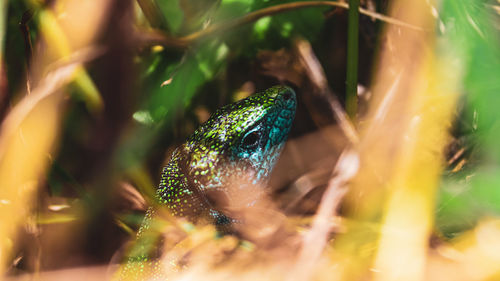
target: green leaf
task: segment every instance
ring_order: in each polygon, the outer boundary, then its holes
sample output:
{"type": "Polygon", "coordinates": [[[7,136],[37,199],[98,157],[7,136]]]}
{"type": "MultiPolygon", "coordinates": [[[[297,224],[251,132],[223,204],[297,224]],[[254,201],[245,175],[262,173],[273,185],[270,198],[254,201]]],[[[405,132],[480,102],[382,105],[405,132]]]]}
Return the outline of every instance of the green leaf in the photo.
{"type": "MultiPolygon", "coordinates": [[[[477,115],[477,131],[472,132],[472,137],[467,145],[473,146],[477,141],[479,153],[478,159],[467,159],[474,163],[480,163],[472,170],[457,176],[445,178],[437,206],[437,226],[447,235],[463,231],[475,225],[478,220],[485,216],[500,216],[500,150],[500,112],[498,108],[500,101],[500,44],[498,33],[494,27],[495,15],[492,9],[487,5],[488,1],[466,0],[445,0],[443,6],[441,16],[442,25],[440,29],[443,33],[442,40],[447,40],[440,52],[452,53],[463,67],[463,90],[466,94],[467,106],[467,113],[464,118],[470,118],[477,115]]],[[[465,123],[473,123],[472,119],[465,123]]]]}
{"type": "Polygon", "coordinates": [[[157,4],[161,12],[164,16],[170,29],[174,34],[178,33],[182,25],[184,18],[184,14],[179,4],[179,0],[157,0],[157,4]]]}

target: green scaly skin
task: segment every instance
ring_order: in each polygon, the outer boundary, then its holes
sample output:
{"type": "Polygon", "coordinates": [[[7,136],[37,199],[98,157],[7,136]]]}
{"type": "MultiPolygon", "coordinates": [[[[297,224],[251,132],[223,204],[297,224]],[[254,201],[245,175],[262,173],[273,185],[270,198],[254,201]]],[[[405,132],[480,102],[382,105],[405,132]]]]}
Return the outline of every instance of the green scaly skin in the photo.
{"type": "MultiPolygon", "coordinates": [[[[296,95],[292,89],[282,86],[276,86],[224,107],[217,111],[188,138],[186,142],[175,150],[170,161],[163,170],[157,194],[159,201],[169,209],[173,215],[187,218],[192,221],[207,220],[215,225],[223,232],[228,232],[232,223],[240,223],[228,215],[220,198],[231,200],[239,190],[255,186],[264,187],[271,171],[281,152],[291,127],[296,108],[296,95]],[[237,188],[229,188],[229,185],[234,185],[234,179],[243,179],[237,188]]],[[[139,240],[148,227],[155,210],[150,209],[138,234],[139,240]]],[[[127,267],[133,266],[133,263],[147,261],[151,255],[144,252],[131,258],[127,267]]],[[[256,202],[246,202],[249,206],[256,202]]],[[[130,278],[134,280],[142,278],[130,278]]]]}

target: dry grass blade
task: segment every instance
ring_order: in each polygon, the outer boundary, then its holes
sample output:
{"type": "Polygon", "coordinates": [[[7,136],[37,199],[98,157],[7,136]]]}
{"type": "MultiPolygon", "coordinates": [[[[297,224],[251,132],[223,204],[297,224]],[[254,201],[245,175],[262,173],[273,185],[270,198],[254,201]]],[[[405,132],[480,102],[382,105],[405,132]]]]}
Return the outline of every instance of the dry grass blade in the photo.
{"type": "Polygon", "coordinates": [[[4,271],[12,252],[14,242],[13,238],[16,232],[17,226],[21,224],[29,213],[31,204],[37,185],[39,176],[48,162],[47,156],[50,152],[56,139],[61,111],[60,105],[64,95],[60,88],[70,81],[75,69],[80,65],[70,65],[47,76],[41,84],[33,90],[33,93],[20,102],[7,117],[3,123],[0,138],[0,188],[0,198],[1,202],[0,209],[0,274],[4,271]]]}
{"type": "MultiPolygon", "coordinates": [[[[42,281],[59,281],[68,280],[69,278],[73,281],[100,280],[110,280],[109,276],[108,267],[104,266],[95,266],[93,267],[86,267],[44,272],[38,275],[35,280],[42,281]]],[[[25,281],[34,280],[33,276],[29,274],[25,274],[15,277],[9,277],[2,280],[9,281],[25,281]]]]}
{"type": "Polygon", "coordinates": [[[70,81],[74,73],[74,70],[81,64],[72,64],[62,67],[48,74],[46,78],[40,83],[40,85],[33,90],[32,94],[23,99],[8,115],[3,122],[0,130],[0,159],[4,157],[5,151],[7,148],[7,143],[13,136],[21,124],[39,103],[50,95],[54,94],[70,81]]]}
{"type": "MultiPolygon", "coordinates": [[[[353,182],[350,197],[351,208],[356,210],[353,216],[362,221],[372,221],[378,216],[382,216],[380,233],[370,236],[364,241],[357,241],[349,237],[356,234],[348,232],[342,237],[339,247],[354,244],[361,248],[362,243],[371,243],[375,245],[370,256],[362,267],[372,271],[371,276],[374,280],[424,280],[429,240],[433,219],[434,196],[443,164],[442,153],[447,142],[447,132],[457,98],[457,78],[460,74],[459,67],[450,72],[447,58],[438,58],[434,56],[433,50],[435,46],[432,34],[400,29],[394,26],[388,26],[384,38],[386,43],[381,51],[379,69],[374,80],[373,99],[362,133],[359,149],[363,168],[353,182]]],[[[434,26],[435,22],[425,2],[394,1],[390,11],[393,17],[407,19],[410,23],[428,27],[434,26]]],[[[346,273],[346,277],[358,274],[360,268],[353,268],[346,273]]],[[[352,252],[348,255],[361,260],[359,253],[352,252]]]]}
{"type": "Polygon", "coordinates": [[[328,102],[332,113],[337,121],[344,134],[350,142],[352,144],[357,144],[359,140],[358,135],[353,124],[352,124],[343,108],[330,90],[323,70],[318,60],[314,54],[310,45],[306,40],[296,40],[295,45],[299,59],[308,76],[313,84],[315,90],[310,92],[319,95],[328,102]]]}
{"type": "Polygon", "coordinates": [[[296,269],[288,276],[288,280],[308,280],[310,276],[314,271],[314,268],[322,254],[324,247],[326,246],[332,225],[329,223],[334,216],[341,200],[347,191],[347,184],[350,179],[356,175],[359,167],[359,161],[357,153],[352,150],[347,150],[341,155],[333,172],[333,176],[329,182],[327,189],[321,200],[320,206],[314,218],[311,229],[304,235],[302,247],[296,265],[296,269]]]}
{"type": "MultiPolygon", "coordinates": [[[[300,253],[296,262],[297,263],[296,270],[292,271],[288,278],[290,280],[307,280],[314,271],[314,267],[320,258],[327,243],[331,228],[329,222],[335,215],[336,210],[347,190],[346,183],[357,173],[359,165],[359,161],[357,153],[351,149],[346,149],[340,157],[333,171],[332,176],[328,183],[327,190],[323,195],[317,212],[314,218],[311,229],[304,236],[300,253]]],[[[349,141],[351,147],[359,142],[358,135],[356,131],[339,102],[334,96],[329,89],[325,74],[309,43],[303,40],[296,40],[295,44],[298,56],[301,63],[314,88],[311,92],[320,96],[328,102],[332,113],[337,121],[342,131],[349,141]]]]}
{"type": "MultiPolygon", "coordinates": [[[[348,9],[349,7],[348,3],[333,1],[308,1],[304,2],[295,2],[277,5],[259,10],[248,14],[241,18],[219,24],[212,25],[205,29],[178,39],[182,42],[186,42],[191,43],[201,38],[228,30],[232,28],[253,22],[263,17],[287,11],[301,8],[323,6],[328,6],[348,9]]],[[[397,19],[386,16],[373,12],[364,9],[360,9],[360,13],[395,25],[416,30],[423,31],[421,27],[404,22],[397,19]]]]}
{"type": "MultiPolygon", "coordinates": [[[[64,61],[68,62],[70,58],[74,55],[75,51],[87,48],[89,43],[96,39],[99,32],[99,27],[102,22],[111,2],[110,0],[100,1],[88,1],[84,2],[72,0],[65,0],[63,1],[58,1],[53,10],[49,9],[43,9],[39,11],[38,16],[40,31],[49,47],[42,60],[38,57],[38,61],[34,60],[32,72],[46,73],[45,66],[50,66],[51,62],[64,61]],[[80,24],[85,21],[85,25],[80,24]]],[[[82,67],[77,69],[74,78],[74,83],[80,90],[89,109],[95,113],[100,112],[103,106],[103,102],[99,92],[94,83],[85,69],[82,67]]]]}
{"type": "Polygon", "coordinates": [[[117,185],[119,185],[116,196],[119,198],[120,205],[123,205],[125,209],[134,210],[138,210],[143,211],[147,210],[147,203],[145,199],[142,195],[134,186],[127,182],[121,182],[117,185]]]}
{"type": "MultiPolygon", "coordinates": [[[[44,37],[44,49],[34,57],[29,73],[36,73],[31,93],[17,103],[3,121],[0,134],[0,275],[4,274],[16,247],[16,234],[19,227],[30,222],[32,210],[35,208],[33,202],[52,151],[57,143],[61,118],[64,108],[61,106],[65,97],[63,88],[75,78],[79,84],[85,86],[94,86],[90,80],[81,79],[85,73],[82,63],[97,54],[95,48],[90,47],[97,34],[99,25],[110,1],[86,1],[83,6],[80,1],[66,0],[57,2],[53,10],[40,9],[38,15],[40,32],[44,37]],[[56,17],[56,13],[67,17],[56,17]],[[80,52],[73,52],[73,50],[84,50],[80,52]],[[83,20],[86,24],[82,25],[83,20]]],[[[94,103],[99,104],[100,97],[95,95],[94,103]]]]}

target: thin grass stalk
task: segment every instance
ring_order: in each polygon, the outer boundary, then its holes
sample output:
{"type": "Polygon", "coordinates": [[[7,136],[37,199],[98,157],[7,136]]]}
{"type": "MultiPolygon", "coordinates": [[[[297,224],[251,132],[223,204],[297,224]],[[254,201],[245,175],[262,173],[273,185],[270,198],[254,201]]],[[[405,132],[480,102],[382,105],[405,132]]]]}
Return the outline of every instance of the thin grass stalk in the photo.
{"type": "Polygon", "coordinates": [[[358,57],[358,52],[359,18],[359,0],[349,0],[348,25],[347,52],[346,89],[346,111],[352,120],[355,120],[357,109],[357,103],[358,57]]]}
{"type": "MultiPolygon", "coordinates": [[[[4,51],[6,24],[7,6],[8,8],[7,1],[8,0],[0,0],[0,80],[4,74],[4,66],[3,61],[4,51]]],[[[2,88],[0,88],[0,98],[2,95],[2,88]]],[[[1,79],[0,82],[0,87],[2,87],[1,83],[1,79]]]]}

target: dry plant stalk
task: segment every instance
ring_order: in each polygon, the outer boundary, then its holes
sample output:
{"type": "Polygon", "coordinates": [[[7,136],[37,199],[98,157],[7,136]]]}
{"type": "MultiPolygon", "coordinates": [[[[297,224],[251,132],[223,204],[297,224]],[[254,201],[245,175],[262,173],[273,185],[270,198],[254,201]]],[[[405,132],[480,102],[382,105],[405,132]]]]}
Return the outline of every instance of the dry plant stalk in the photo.
{"type": "Polygon", "coordinates": [[[22,102],[10,113],[3,124],[0,139],[1,150],[0,157],[0,186],[2,186],[0,193],[1,202],[0,209],[0,272],[3,273],[9,262],[14,246],[17,227],[21,225],[31,210],[32,200],[36,194],[38,180],[48,161],[47,155],[50,151],[56,138],[59,125],[59,119],[61,111],[59,107],[63,96],[60,90],[61,86],[65,84],[73,72],[73,69],[65,69],[55,75],[47,77],[47,81],[35,89],[29,97],[42,97],[33,108],[23,116],[25,108],[30,105],[30,101],[22,102]]]}
{"type": "MultiPolygon", "coordinates": [[[[171,37],[158,30],[150,33],[142,37],[144,41],[155,44],[161,44],[165,46],[177,48],[186,48],[197,41],[220,34],[228,30],[254,22],[264,17],[297,9],[312,7],[328,6],[338,8],[349,9],[349,4],[344,1],[299,1],[297,2],[285,3],[264,8],[249,13],[242,17],[210,25],[206,28],[182,37],[171,37]]],[[[360,14],[394,25],[406,28],[421,31],[425,31],[422,27],[388,16],[367,10],[360,7],[359,10],[360,14]]]]}
{"type": "Polygon", "coordinates": [[[49,71],[54,62],[69,62],[75,49],[80,49],[91,45],[110,1],[87,1],[88,5],[80,5],[82,1],[69,0],[58,1],[54,11],[42,10],[40,17],[41,32],[45,37],[47,52],[41,53],[36,57],[31,70],[36,69],[40,77],[32,93],[19,102],[6,117],[2,125],[0,135],[0,274],[3,275],[12,257],[17,229],[25,222],[25,218],[29,217],[36,194],[38,184],[47,166],[50,154],[54,148],[60,128],[60,121],[63,111],[61,107],[64,96],[63,87],[74,79],[79,79],[84,71],[80,61],[75,63],[49,71]],[[81,19],[75,15],[85,16],[85,25],[81,26],[81,19]],[[65,15],[58,18],[54,15],[65,15]]]}
{"type": "Polygon", "coordinates": [[[357,153],[351,148],[359,142],[358,134],[338,101],[334,96],[329,88],[325,74],[309,43],[303,40],[295,40],[296,47],[299,60],[307,75],[315,88],[312,93],[320,94],[329,103],[332,113],[343,133],[350,143],[338,160],[332,172],[331,178],[328,183],[327,189],[323,195],[317,212],[313,220],[311,227],[304,236],[299,255],[297,258],[295,270],[292,270],[288,276],[288,280],[305,280],[309,279],[327,244],[332,228],[330,221],[336,214],[336,210],[347,190],[347,184],[352,177],[357,173],[359,166],[359,161],[357,153]]]}
{"type": "Polygon", "coordinates": [[[357,144],[359,141],[359,137],[354,125],[351,122],[345,111],[328,86],[327,79],[319,61],[314,54],[311,45],[305,40],[299,39],[295,41],[295,47],[297,51],[298,58],[307,75],[311,81],[315,89],[311,93],[321,95],[328,102],[335,119],[346,137],[350,142],[352,144],[357,144]]]}
{"type": "MultiPolygon", "coordinates": [[[[418,32],[389,25],[385,33],[379,66],[376,72],[371,108],[362,129],[359,147],[362,168],[352,186],[350,197],[351,208],[356,210],[352,215],[361,222],[377,220],[377,216],[383,216],[378,233],[357,241],[352,239],[357,236],[351,231],[360,231],[356,227],[344,234],[336,245],[340,248],[350,245],[373,245],[369,254],[362,257],[351,248],[345,254],[346,258],[353,258],[358,260],[355,266],[344,263],[343,279],[347,280],[356,276],[361,267],[367,274],[370,270],[373,280],[425,280],[428,246],[433,219],[435,193],[443,165],[443,151],[448,140],[448,132],[458,95],[458,78],[461,73],[459,68],[454,72],[444,67],[448,62],[434,56],[435,34],[418,32]]],[[[421,1],[393,1],[390,11],[391,17],[401,19],[430,31],[435,24],[428,3],[421,1]]]]}

